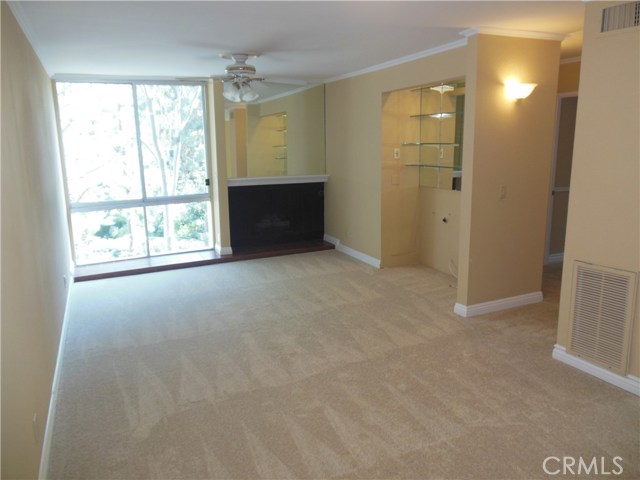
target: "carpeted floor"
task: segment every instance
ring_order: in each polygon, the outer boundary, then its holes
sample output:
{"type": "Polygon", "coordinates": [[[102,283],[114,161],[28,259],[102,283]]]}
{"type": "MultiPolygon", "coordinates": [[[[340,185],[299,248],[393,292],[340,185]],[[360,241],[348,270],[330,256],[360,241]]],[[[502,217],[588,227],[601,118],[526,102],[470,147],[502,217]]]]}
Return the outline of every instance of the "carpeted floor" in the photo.
{"type": "MultiPolygon", "coordinates": [[[[455,279],[421,266],[375,270],[335,251],[321,252],[155,273],[76,284],[72,293],[48,473],[51,479],[232,479],[523,479],[550,478],[542,468],[547,456],[595,458],[611,472],[613,457],[622,457],[623,475],[605,475],[601,478],[640,478],[640,411],[638,398],[552,359],[559,292],[560,268],[546,272],[543,303],[464,320],[451,312],[455,301],[455,279]]],[[[547,467],[562,467],[553,460],[547,467]]]]}

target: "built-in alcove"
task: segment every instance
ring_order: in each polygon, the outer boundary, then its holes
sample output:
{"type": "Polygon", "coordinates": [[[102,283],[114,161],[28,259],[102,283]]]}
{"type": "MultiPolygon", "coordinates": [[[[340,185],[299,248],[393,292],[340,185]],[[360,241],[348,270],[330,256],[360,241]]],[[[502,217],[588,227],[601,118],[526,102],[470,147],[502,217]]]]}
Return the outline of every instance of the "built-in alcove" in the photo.
{"type": "Polygon", "coordinates": [[[412,264],[423,264],[447,273],[455,273],[457,269],[459,225],[460,191],[463,187],[462,158],[465,86],[464,79],[455,79],[384,93],[382,101],[382,250],[382,266],[394,266],[412,264]]]}

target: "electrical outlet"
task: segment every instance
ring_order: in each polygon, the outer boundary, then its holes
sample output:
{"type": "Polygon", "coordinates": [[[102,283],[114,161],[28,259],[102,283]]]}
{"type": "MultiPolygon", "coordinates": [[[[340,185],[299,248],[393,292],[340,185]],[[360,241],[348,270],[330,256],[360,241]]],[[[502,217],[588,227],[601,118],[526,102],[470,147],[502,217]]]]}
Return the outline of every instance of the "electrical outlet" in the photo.
{"type": "Polygon", "coordinates": [[[63,276],[63,283],[65,290],[68,286],[68,278],[66,274],[64,275],[63,276]]]}
{"type": "Polygon", "coordinates": [[[506,185],[500,185],[499,193],[499,197],[501,200],[506,198],[507,194],[507,189],[506,185]]]}
{"type": "Polygon", "coordinates": [[[393,158],[396,159],[400,159],[400,149],[398,148],[394,148],[393,153],[393,158]]]}

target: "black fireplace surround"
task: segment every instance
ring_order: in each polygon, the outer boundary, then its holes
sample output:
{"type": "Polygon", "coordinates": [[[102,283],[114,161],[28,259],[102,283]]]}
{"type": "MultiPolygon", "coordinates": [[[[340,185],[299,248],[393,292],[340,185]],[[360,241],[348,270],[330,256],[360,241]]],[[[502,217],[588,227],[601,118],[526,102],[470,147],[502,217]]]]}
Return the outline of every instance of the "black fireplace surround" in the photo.
{"type": "Polygon", "coordinates": [[[232,186],[228,187],[230,222],[231,248],[235,251],[253,248],[301,244],[307,242],[322,241],[324,234],[324,182],[306,183],[232,186]]]}

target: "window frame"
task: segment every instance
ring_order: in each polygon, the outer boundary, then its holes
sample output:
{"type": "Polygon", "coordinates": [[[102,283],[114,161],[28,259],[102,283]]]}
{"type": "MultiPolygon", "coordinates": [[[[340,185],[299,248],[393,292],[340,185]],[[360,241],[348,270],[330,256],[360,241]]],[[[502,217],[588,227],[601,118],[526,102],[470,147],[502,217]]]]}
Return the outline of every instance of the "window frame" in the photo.
{"type": "MultiPolygon", "coordinates": [[[[143,208],[145,225],[148,225],[146,207],[201,202],[209,202],[210,247],[189,252],[213,249],[215,234],[215,223],[213,205],[211,178],[212,167],[211,158],[211,146],[209,118],[209,106],[207,92],[207,82],[194,80],[182,81],[177,80],[127,79],[117,78],[113,79],[102,78],[67,76],[62,75],[52,78],[52,86],[60,155],[60,162],[67,213],[67,221],[71,245],[71,253],[74,264],[78,266],[72,220],[72,214],[132,208],[143,208]],[[134,114],[137,151],[142,197],[126,200],[112,200],[97,202],[70,202],[67,174],[67,168],[61,124],[60,111],[58,99],[58,83],[106,84],[131,85],[134,114]],[[205,155],[206,192],[193,194],[147,197],[143,158],[136,85],[162,85],[195,86],[199,87],[203,110],[204,147],[205,155]]],[[[155,257],[173,254],[167,253],[152,255],[149,243],[149,233],[146,226],[146,255],[119,260],[111,260],[116,261],[155,257]]],[[[105,263],[105,261],[90,263],[82,263],[82,265],[105,263]]]]}

